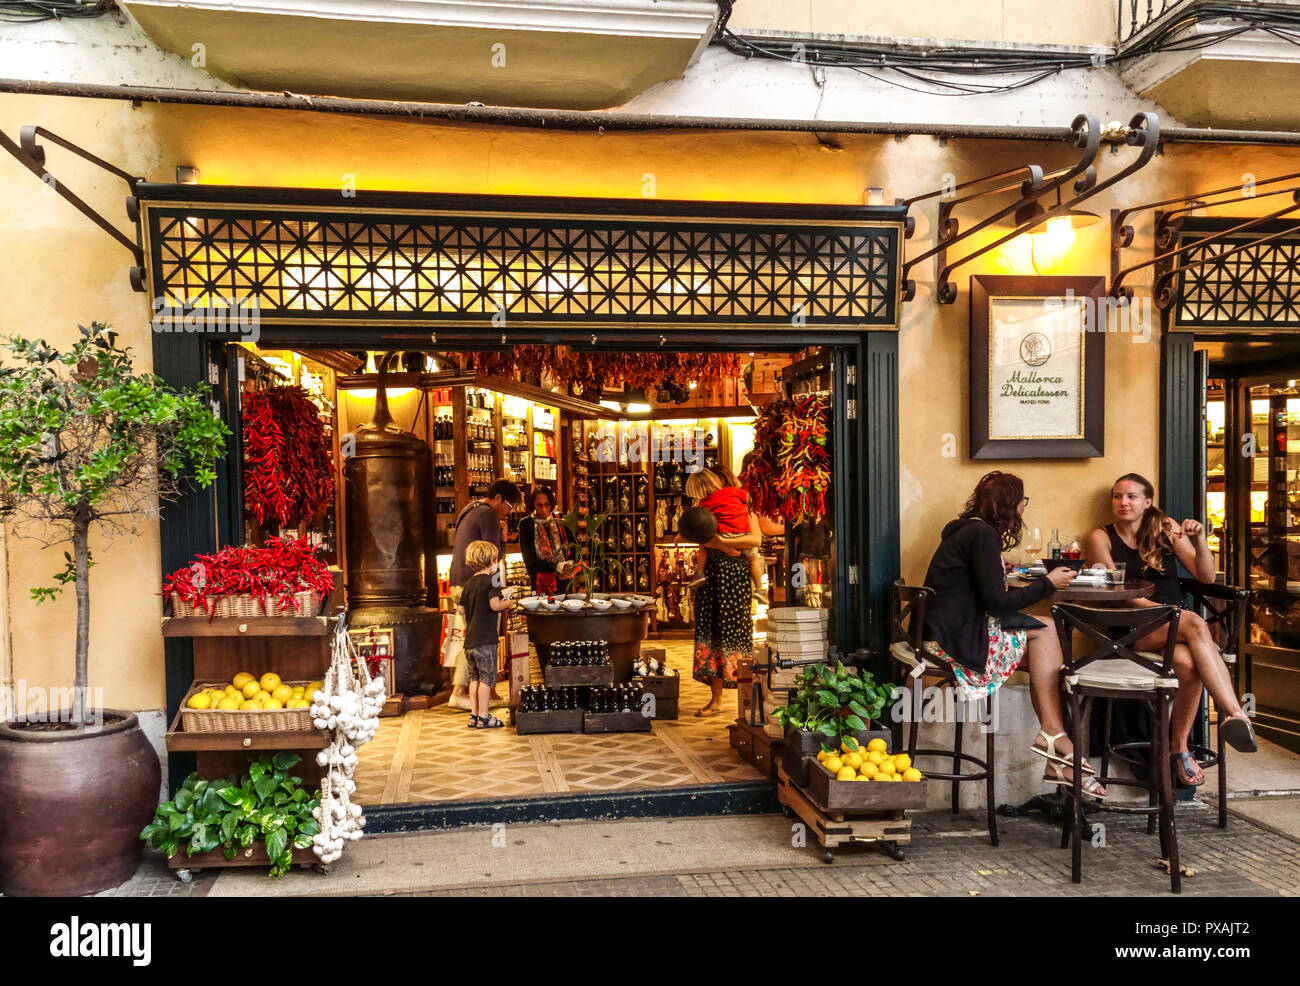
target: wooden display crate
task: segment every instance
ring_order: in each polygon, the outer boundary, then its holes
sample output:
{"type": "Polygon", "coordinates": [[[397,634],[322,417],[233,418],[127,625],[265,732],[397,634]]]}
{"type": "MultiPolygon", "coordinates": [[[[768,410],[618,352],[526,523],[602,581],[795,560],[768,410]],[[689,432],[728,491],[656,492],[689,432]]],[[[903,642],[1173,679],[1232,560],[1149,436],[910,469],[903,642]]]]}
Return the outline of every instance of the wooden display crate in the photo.
{"type": "MultiPolygon", "coordinates": [[[[783,739],[781,753],[784,769],[794,782],[802,787],[807,787],[809,783],[809,764],[817,764],[816,756],[820,749],[823,740],[829,741],[819,733],[801,730],[787,733],[783,739]]],[[[883,739],[888,746],[892,737],[888,730],[868,730],[856,733],[855,738],[864,749],[872,739],[883,739]]]]}
{"type": "Polygon", "coordinates": [[[625,712],[597,713],[587,712],[583,715],[582,731],[588,733],[641,732],[651,732],[652,718],[639,711],[625,712]]]}
{"type": "Polygon", "coordinates": [[[843,781],[836,780],[825,766],[814,759],[808,765],[809,781],[806,790],[813,803],[826,811],[859,812],[894,811],[925,808],[927,784],[925,780],[911,782],[843,781]]]}
{"type": "Polygon", "coordinates": [[[777,757],[780,747],[780,739],[767,734],[761,727],[756,727],[745,721],[734,723],[732,738],[742,760],[751,764],[762,774],[769,779],[775,779],[777,772],[777,757]]]}
{"type": "Polygon", "coordinates": [[[546,687],[551,688],[596,686],[608,686],[614,684],[614,669],[612,665],[579,666],[575,667],[557,667],[548,664],[543,670],[546,687]]]}
{"type": "Polygon", "coordinates": [[[547,733],[580,733],[584,731],[583,724],[584,713],[582,709],[573,709],[542,712],[514,712],[515,727],[519,735],[525,735],[547,733]]]}
{"type": "Polygon", "coordinates": [[[641,689],[643,695],[650,694],[655,697],[655,719],[678,719],[681,679],[679,675],[650,675],[652,676],[636,677],[631,680],[632,685],[641,689]]]}
{"type": "MultiPolygon", "coordinates": [[[[237,853],[233,859],[227,859],[220,848],[204,853],[187,856],[183,849],[168,859],[168,868],[173,871],[194,871],[215,868],[250,867],[258,866],[269,870],[271,863],[264,843],[255,841],[253,844],[237,853]]],[[[292,865],[296,867],[312,867],[320,865],[319,859],[315,854],[312,847],[292,849],[292,865]]]]}

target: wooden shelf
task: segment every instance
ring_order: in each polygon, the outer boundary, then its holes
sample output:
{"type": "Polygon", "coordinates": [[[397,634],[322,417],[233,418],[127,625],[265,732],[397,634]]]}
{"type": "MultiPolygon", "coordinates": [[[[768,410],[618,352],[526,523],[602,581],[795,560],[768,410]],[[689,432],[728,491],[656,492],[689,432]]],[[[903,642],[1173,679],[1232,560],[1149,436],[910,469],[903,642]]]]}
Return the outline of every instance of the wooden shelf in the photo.
{"type": "Polygon", "coordinates": [[[210,620],[206,618],[180,618],[164,617],[162,623],[162,636],[167,637],[248,637],[271,636],[325,636],[332,632],[333,617],[297,617],[221,618],[210,620]]]}

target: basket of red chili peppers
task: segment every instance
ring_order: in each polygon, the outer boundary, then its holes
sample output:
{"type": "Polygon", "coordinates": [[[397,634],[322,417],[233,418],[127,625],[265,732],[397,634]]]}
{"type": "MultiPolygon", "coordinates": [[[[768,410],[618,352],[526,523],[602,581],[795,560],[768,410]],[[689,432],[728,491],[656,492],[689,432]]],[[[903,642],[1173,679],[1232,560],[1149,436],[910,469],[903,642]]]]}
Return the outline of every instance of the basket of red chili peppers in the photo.
{"type": "Polygon", "coordinates": [[[305,539],[269,537],[264,547],[245,546],[224,548],[214,554],[197,556],[194,562],[168,575],[163,582],[163,596],[171,602],[173,617],[283,617],[316,616],[334,587],[334,579],[326,564],[316,556],[315,548],[305,539]]]}

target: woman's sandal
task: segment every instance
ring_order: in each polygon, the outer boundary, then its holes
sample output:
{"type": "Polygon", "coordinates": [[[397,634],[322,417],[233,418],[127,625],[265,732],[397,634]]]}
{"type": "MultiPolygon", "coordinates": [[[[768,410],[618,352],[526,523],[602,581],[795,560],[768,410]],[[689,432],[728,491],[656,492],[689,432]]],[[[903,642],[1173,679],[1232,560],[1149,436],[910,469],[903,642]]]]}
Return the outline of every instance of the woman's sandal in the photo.
{"type": "Polygon", "coordinates": [[[471,713],[469,716],[469,721],[466,727],[471,729],[478,728],[478,722],[480,718],[478,715],[471,713]]]}
{"type": "MultiPolygon", "coordinates": [[[[1063,732],[1048,736],[1044,730],[1040,730],[1037,735],[1031,748],[1032,752],[1043,757],[1050,763],[1054,763],[1066,767],[1072,767],[1072,755],[1057,754],[1055,747],[1058,740],[1068,736],[1063,732]],[[1038,747],[1037,742],[1038,737],[1044,738],[1047,742],[1046,747],[1038,747]]],[[[1090,775],[1095,774],[1095,769],[1084,759],[1082,766],[1084,773],[1090,775]]]]}
{"type": "Polygon", "coordinates": [[[714,707],[711,701],[696,712],[694,716],[703,718],[710,717],[719,714],[723,711],[720,707],[714,707]]]}
{"type": "MultiPolygon", "coordinates": [[[[1066,767],[1053,761],[1048,761],[1042,781],[1065,786],[1073,786],[1073,781],[1066,778],[1065,773],[1066,767]]],[[[1085,773],[1081,782],[1081,792],[1085,795],[1102,801],[1108,796],[1108,792],[1100,785],[1094,777],[1085,773]]]]}
{"type": "Polygon", "coordinates": [[[492,715],[483,717],[479,717],[479,724],[477,728],[482,729],[502,728],[505,724],[502,720],[492,715]]]}
{"type": "Polygon", "coordinates": [[[1225,742],[1239,752],[1246,753],[1256,753],[1258,748],[1254,727],[1246,717],[1233,717],[1222,721],[1219,726],[1220,733],[1225,742]]]}
{"type": "Polygon", "coordinates": [[[1203,771],[1199,780],[1194,779],[1200,767],[1188,751],[1171,754],[1171,761],[1175,770],[1175,778],[1179,787],[1192,788],[1201,786],[1205,779],[1203,771]]]}

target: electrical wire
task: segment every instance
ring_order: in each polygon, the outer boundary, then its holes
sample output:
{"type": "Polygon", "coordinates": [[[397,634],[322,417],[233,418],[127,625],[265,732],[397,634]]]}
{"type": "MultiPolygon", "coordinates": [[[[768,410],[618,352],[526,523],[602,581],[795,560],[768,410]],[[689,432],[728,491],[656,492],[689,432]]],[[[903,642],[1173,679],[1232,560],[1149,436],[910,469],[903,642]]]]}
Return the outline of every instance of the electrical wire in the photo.
{"type": "Polygon", "coordinates": [[[115,4],[106,0],[0,0],[0,22],[17,23],[33,23],[61,19],[86,19],[98,17],[108,13],[114,8],[115,4]]]}
{"type": "Polygon", "coordinates": [[[1229,3],[1200,5],[1153,27],[1135,44],[1102,53],[983,49],[900,49],[893,45],[758,38],[739,35],[727,26],[736,0],[720,0],[721,16],[712,42],[740,56],[848,69],[885,84],[928,95],[959,96],[997,94],[1031,86],[1062,71],[1103,67],[1159,53],[1202,50],[1251,32],[1262,32],[1290,44],[1300,45],[1300,10],[1266,10],[1229,3]],[[1198,24],[1228,20],[1233,23],[1192,36],[1177,36],[1198,24]],[[1013,81],[975,82],[979,77],[1021,75],[1013,81]]]}

